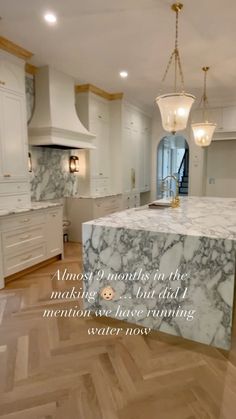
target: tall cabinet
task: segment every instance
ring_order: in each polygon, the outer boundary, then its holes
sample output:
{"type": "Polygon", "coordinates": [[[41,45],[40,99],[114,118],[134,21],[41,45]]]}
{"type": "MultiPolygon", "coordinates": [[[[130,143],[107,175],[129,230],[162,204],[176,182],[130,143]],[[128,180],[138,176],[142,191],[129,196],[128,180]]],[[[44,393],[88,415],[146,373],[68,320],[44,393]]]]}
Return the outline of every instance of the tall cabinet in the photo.
{"type": "Polygon", "coordinates": [[[30,204],[30,192],[27,163],[28,151],[25,90],[25,81],[24,62],[21,60],[4,52],[0,52],[0,208],[15,208],[28,207],[30,204]]]}
{"type": "Polygon", "coordinates": [[[110,114],[109,101],[89,91],[76,94],[76,108],[82,122],[90,132],[94,133],[96,136],[93,143],[97,149],[82,151],[83,157],[86,161],[84,169],[84,176],[81,177],[80,182],[80,186],[82,189],[82,195],[95,196],[105,195],[110,193],[111,160],[110,151],[110,114]]]}
{"type": "Polygon", "coordinates": [[[150,168],[151,118],[138,108],[126,102],[120,97],[117,99],[107,99],[89,91],[83,92],[83,86],[78,86],[76,98],[76,103],[77,111],[83,124],[92,132],[96,135],[96,139],[94,140],[95,150],[83,151],[80,152],[81,162],[84,161],[80,183],[82,190],[82,195],[89,196],[100,196],[108,194],[124,194],[124,208],[135,206],[139,205],[139,193],[150,191],[150,168]]]}

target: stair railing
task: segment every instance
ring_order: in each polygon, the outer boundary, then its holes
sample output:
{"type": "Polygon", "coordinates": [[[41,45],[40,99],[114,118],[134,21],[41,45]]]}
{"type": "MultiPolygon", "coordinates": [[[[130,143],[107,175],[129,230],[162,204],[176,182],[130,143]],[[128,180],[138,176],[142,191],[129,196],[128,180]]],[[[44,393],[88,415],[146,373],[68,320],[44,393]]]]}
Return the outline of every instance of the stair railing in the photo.
{"type": "Polygon", "coordinates": [[[184,154],[180,165],[178,171],[178,176],[179,182],[181,182],[183,177],[185,173],[185,169],[187,168],[188,160],[187,162],[188,156],[188,150],[186,149],[184,154]]]}

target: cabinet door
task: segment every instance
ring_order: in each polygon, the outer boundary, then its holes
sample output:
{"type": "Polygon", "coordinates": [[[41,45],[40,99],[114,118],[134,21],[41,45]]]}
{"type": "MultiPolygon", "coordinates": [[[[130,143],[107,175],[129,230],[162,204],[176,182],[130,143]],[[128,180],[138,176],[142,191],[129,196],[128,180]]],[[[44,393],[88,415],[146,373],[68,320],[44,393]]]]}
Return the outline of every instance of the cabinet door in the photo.
{"type": "Polygon", "coordinates": [[[227,107],[223,108],[223,130],[229,132],[236,131],[236,107],[232,106],[233,107],[227,107]]]}
{"type": "Polygon", "coordinates": [[[27,133],[26,128],[27,126],[26,119],[25,98],[26,97],[2,90],[0,92],[0,155],[1,167],[0,180],[27,180],[28,176],[27,163],[27,153],[28,149],[27,142],[27,133]]]}
{"type": "Polygon", "coordinates": [[[121,168],[123,180],[123,191],[124,193],[128,193],[130,192],[132,188],[131,183],[131,177],[132,159],[132,155],[133,151],[132,146],[132,132],[130,128],[124,128],[123,133],[123,137],[122,158],[122,168],[121,168]]]}
{"type": "Polygon", "coordinates": [[[47,230],[47,257],[49,258],[59,254],[63,254],[63,227],[62,212],[62,208],[58,209],[48,211],[47,216],[47,226],[46,224],[47,230]]]}
{"type": "Polygon", "coordinates": [[[140,190],[140,156],[142,152],[142,144],[141,142],[142,138],[140,130],[136,129],[137,128],[132,128],[131,130],[132,144],[132,150],[130,155],[131,171],[131,190],[134,192],[139,192],[140,190]],[[132,178],[132,174],[134,170],[134,176],[135,178],[133,182],[132,178]]]}
{"type": "Polygon", "coordinates": [[[0,86],[18,93],[24,94],[25,92],[25,77],[24,66],[21,64],[17,64],[16,62],[12,62],[8,59],[1,57],[0,60],[0,86]]]}
{"type": "Polygon", "coordinates": [[[105,177],[110,178],[110,154],[109,133],[110,135],[109,128],[109,124],[107,120],[104,120],[102,117],[95,120],[92,120],[90,126],[91,131],[96,134],[96,138],[94,142],[96,148],[95,150],[91,150],[90,154],[91,160],[90,158],[91,164],[91,177],[105,177]]]}
{"type": "Polygon", "coordinates": [[[141,135],[141,141],[140,164],[140,191],[142,192],[149,191],[150,189],[150,163],[151,159],[150,152],[151,130],[150,122],[150,118],[142,114],[141,119],[142,124],[141,135]]]}

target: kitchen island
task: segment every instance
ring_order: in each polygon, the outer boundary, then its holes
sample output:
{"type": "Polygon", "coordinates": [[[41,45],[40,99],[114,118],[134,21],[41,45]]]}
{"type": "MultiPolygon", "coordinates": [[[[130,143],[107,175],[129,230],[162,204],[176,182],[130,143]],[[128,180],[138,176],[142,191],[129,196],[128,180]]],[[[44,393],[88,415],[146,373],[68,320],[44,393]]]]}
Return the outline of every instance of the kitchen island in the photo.
{"type": "Polygon", "coordinates": [[[83,224],[84,283],[86,291],[93,293],[96,297],[94,301],[84,300],[85,307],[93,311],[103,309],[105,315],[130,322],[148,328],[228,350],[230,348],[234,294],[236,243],[236,199],[196,197],[182,197],[179,208],[170,208],[150,209],[146,206],[120,212],[83,224]]]}

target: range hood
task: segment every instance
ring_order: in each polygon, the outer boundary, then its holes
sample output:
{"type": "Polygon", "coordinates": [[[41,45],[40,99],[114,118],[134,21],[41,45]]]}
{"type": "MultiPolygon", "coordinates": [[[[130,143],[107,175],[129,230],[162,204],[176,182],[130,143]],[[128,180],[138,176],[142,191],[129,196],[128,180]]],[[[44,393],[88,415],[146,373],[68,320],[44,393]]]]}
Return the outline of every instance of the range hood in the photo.
{"type": "Polygon", "coordinates": [[[96,148],[92,141],[96,136],[91,134],[81,123],[77,115],[75,107],[75,101],[74,80],[73,78],[50,67],[45,66],[38,69],[35,80],[35,108],[34,113],[29,125],[29,144],[33,146],[40,146],[69,149],[92,149],[96,148]]]}

